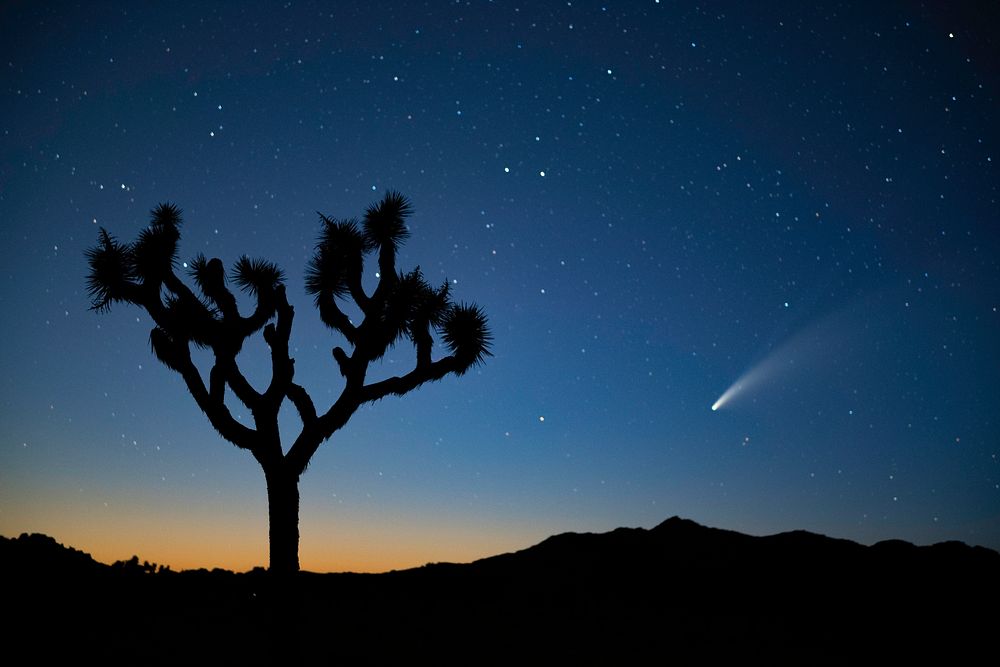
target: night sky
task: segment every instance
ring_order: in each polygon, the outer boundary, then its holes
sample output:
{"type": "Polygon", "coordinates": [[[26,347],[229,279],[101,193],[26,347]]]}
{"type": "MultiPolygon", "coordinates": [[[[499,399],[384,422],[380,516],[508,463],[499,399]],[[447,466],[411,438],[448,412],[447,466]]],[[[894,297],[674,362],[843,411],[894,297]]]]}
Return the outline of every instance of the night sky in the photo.
{"type": "MultiPolygon", "coordinates": [[[[103,315],[88,310],[86,252],[103,226],[123,240],[133,240],[158,202],[173,202],[184,210],[181,258],[263,256],[283,267],[296,317],[291,342],[298,380],[325,411],[343,386],[329,351],[344,340],[323,326],[302,281],[320,226],[318,214],[354,217],[392,188],[415,205],[399,268],[421,267],[431,283],[451,282],[455,299],[481,304],[491,318],[494,358],[470,372],[364,408],[315,455],[301,483],[301,566],[314,570],[384,570],[443,560],[463,561],[528,546],[553,533],[654,525],[673,514],[756,535],[801,528],[869,543],[893,537],[921,543],[955,539],[1000,549],[1000,241],[997,5],[901,2],[805,3],[574,2],[283,3],[5,3],[0,12],[0,267],[0,535],[42,531],[108,562],[132,555],[178,567],[248,568],[268,562],[264,474],[251,456],[218,437],[178,377],[152,356],[147,313],[124,304],[103,315]]],[[[240,363],[252,382],[268,379],[267,347],[259,337],[248,341],[240,363]]],[[[400,344],[375,373],[385,377],[410,370],[413,348],[400,344]]],[[[298,432],[293,408],[287,406],[287,434],[298,432]]]]}

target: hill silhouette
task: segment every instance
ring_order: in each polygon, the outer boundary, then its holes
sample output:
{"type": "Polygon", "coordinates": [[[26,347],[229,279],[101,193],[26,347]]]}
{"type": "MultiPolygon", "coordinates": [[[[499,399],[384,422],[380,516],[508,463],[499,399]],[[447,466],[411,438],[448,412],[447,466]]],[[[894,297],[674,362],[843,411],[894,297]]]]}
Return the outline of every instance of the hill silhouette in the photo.
{"type": "Polygon", "coordinates": [[[111,663],[185,664],[243,664],[306,663],[389,664],[428,658],[436,663],[493,664],[610,660],[644,664],[676,661],[823,664],[893,662],[915,657],[956,661],[989,649],[1000,617],[995,602],[1000,591],[1000,553],[955,542],[920,547],[894,539],[869,546],[799,530],[758,538],[674,517],[651,529],[623,528],[600,534],[561,533],[527,549],[463,564],[441,563],[381,574],[313,574],[277,578],[261,570],[238,575],[224,570],[171,572],[134,559],[106,566],[41,534],[0,539],[0,571],[14,636],[36,643],[48,658],[77,659],[94,656],[111,663]]]}

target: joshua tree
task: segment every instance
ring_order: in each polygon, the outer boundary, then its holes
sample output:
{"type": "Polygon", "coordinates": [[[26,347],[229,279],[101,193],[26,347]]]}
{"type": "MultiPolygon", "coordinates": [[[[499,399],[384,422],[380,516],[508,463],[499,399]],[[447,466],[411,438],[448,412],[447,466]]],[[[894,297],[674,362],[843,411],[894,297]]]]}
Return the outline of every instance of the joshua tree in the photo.
{"type": "Polygon", "coordinates": [[[294,312],[286,297],[283,272],[272,262],[241,256],[235,263],[229,279],[255,299],[256,307],[250,316],[241,316],[234,294],[229,290],[222,261],[198,255],[190,264],[189,273],[202,296],[191,290],[176,274],[181,222],[180,210],[172,204],[162,204],[153,209],[151,222],[133,243],[121,243],[102,228],[97,245],[86,252],[90,268],[88,287],[94,311],[106,311],[115,303],[129,303],[145,308],[155,325],[149,334],[153,352],[162,363],[182,376],[191,395],[222,437],[252,454],[264,471],[269,505],[270,569],[276,572],[298,571],[298,481],[319,446],[345,425],[358,407],[392,394],[399,396],[450,373],[461,375],[490,356],[491,337],[484,312],[478,306],[452,303],[447,281],[438,288],[431,287],[417,268],[407,273],[396,272],[396,255],[401,244],[409,235],[405,221],[412,209],[407,198],[389,191],[380,202],[368,207],[362,221],[333,219],[320,214],[321,228],[314,254],[306,270],[305,287],[314,298],[322,322],[345,338],[350,351],[334,346],[332,356],[344,384],[340,397],[324,412],[319,412],[305,389],[294,381],[295,362],[289,355],[289,340],[294,312]],[[264,390],[253,387],[237,367],[236,358],[246,340],[261,330],[271,356],[271,380],[264,390]],[[392,345],[406,338],[415,348],[415,364],[407,374],[366,383],[367,371],[392,345]],[[301,418],[302,430],[287,449],[283,451],[278,428],[278,411],[287,397],[301,418]],[[227,388],[253,415],[253,428],[235,419],[225,403],[227,388]],[[364,290],[362,279],[365,256],[377,255],[378,283],[370,295],[364,290]],[[212,350],[214,362],[206,378],[191,360],[191,345],[212,350]],[[354,323],[340,308],[337,301],[351,299],[362,313],[361,323],[354,323]],[[434,331],[449,354],[433,360],[434,331]]]}

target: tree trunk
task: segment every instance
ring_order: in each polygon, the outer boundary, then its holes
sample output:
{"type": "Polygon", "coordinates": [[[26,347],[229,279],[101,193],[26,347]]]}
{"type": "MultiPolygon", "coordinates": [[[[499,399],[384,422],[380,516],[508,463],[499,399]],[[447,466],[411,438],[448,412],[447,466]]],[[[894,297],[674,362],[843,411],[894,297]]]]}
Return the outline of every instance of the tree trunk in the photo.
{"type": "Polygon", "coordinates": [[[299,572],[299,561],[298,557],[299,537],[298,527],[299,509],[298,476],[287,472],[279,467],[275,470],[265,471],[267,487],[269,511],[269,541],[270,571],[282,574],[299,572]]]}

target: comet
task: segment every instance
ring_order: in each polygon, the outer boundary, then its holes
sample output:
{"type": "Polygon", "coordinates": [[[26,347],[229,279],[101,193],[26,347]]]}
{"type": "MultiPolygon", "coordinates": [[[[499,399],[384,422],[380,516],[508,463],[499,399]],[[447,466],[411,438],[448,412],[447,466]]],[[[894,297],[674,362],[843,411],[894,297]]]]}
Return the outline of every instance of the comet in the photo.
{"type": "Polygon", "coordinates": [[[822,366],[849,357],[851,345],[867,327],[864,320],[858,320],[858,312],[848,308],[844,308],[803,328],[773,349],[758,362],[747,370],[725,390],[711,406],[711,410],[717,412],[750,393],[777,379],[787,380],[797,372],[808,370],[815,372],[822,366]]]}
{"type": "Polygon", "coordinates": [[[821,337],[814,336],[815,330],[809,330],[793,337],[775,349],[756,364],[746,371],[722,393],[712,406],[713,411],[720,410],[751,391],[756,390],[778,377],[789,375],[792,371],[814,366],[823,359],[821,344],[821,337]]]}
{"type": "Polygon", "coordinates": [[[743,386],[742,382],[738,381],[732,385],[719,397],[711,407],[711,411],[717,411],[727,403],[730,399],[741,391],[743,386]]]}
{"type": "MultiPolygon", "coordinates": [[[[712,411],[717,411],[753,388],[763,383],[777,374],[786,366],[782,362],[781,348],[769,355],[760,362],[741,375],[734,383],[727,388],[711,406],[712,411]]],[[[794,365],[792,361],[788,366],[794,365]]]]}

